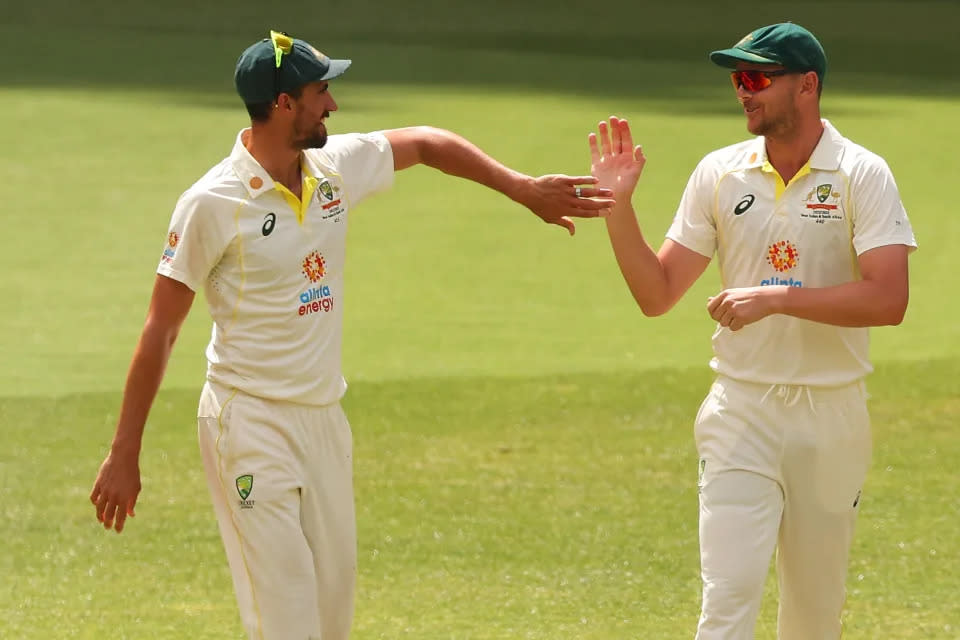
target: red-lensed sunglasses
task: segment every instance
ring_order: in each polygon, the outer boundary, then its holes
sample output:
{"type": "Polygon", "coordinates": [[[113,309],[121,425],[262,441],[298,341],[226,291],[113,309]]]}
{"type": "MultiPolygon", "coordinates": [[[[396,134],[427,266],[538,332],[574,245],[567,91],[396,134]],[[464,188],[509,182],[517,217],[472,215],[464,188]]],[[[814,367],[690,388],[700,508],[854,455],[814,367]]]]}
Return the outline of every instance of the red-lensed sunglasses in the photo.
{"type": "Polygon", "coordinates": [[[768,88],[773,82],[773,78],[779,76],[791,73],[788,69],[772,71],[752,70],[739,70],[731,72],[731,80],[735,89],[739,89],[741,85],[748,91],[755,92],[768,88]]]}

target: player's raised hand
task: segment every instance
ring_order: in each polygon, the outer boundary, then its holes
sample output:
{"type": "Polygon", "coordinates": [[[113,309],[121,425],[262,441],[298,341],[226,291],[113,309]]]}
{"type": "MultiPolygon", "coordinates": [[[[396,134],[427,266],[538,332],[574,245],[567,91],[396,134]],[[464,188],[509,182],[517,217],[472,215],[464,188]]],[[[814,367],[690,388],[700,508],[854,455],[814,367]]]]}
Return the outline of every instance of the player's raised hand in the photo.
{"type": "Polygon", "coordinates": [[[615,200],[629,202],[643,169],[646,160],[640,145],[634,145],[628,121],[611,115],[609,122],[601,121],[598,126],[599,134],[591,132],[588,137],[591,156],[591,174],[599,180],[598,185],[612,190],[615,200]]]}
{"type": "Polygon", "coordinates": [[[597,186],[597,178],[590,176],[571,176],[554,174],[541,176],[532,180],[519,200],[546,223],[564,226],[572,236],[575,231],[575,225],[571,218],[590,218],[607,215],[615,203],[610,189],[597,186]]]}
{"type": "Polygon", "coordinates": [[[111,451],[101,465],[89,500],[96,506],[96,516],[106,529],[114,528],[118,534],[122,532],[126,518],[135,516],[134,508],[141,486],[138,458],[136,454],[124,455],[111,451]]]}

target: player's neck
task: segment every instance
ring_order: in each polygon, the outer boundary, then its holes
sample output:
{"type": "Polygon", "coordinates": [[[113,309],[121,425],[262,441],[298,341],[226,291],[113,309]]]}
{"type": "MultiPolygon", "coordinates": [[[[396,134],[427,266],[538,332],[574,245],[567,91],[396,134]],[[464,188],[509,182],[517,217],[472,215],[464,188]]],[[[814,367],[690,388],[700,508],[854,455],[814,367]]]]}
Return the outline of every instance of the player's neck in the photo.
{"type": "Polygon", "coordinates": [[[809,160],[823,133],[824,127],[818,112],[802,119],[792,130],[781,135],[771,135],[765,136],[765,143],[768,161],[780,175],[784,183],[788,183],[809,160]]]}
{"type": "Polygon", "coordinates": [[[253,157],[264,169],[274,181],[283,185],[296,195],[300,193],[302,180],[300,150],[291,147],[268,126],[259,126],[255,123],[244,135],[242,141],[245,147],[253,157]]]}

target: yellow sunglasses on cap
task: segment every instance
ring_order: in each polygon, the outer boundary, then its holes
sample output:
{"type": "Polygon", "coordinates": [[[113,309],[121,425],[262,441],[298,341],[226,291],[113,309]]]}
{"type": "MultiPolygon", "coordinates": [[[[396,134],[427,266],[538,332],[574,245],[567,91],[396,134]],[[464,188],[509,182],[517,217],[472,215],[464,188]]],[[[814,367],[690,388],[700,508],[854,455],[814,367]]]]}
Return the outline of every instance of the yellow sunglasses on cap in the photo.
{"type": "Polygon", "coordinates": [[[282,60],[284,54],[290,54],[293,46],[293,38],[283,32],[279,32],[270,30],[270,38],[274,48],[275,60],[275,68],[274,99],[280,94],[280,72],[282,60]]]}

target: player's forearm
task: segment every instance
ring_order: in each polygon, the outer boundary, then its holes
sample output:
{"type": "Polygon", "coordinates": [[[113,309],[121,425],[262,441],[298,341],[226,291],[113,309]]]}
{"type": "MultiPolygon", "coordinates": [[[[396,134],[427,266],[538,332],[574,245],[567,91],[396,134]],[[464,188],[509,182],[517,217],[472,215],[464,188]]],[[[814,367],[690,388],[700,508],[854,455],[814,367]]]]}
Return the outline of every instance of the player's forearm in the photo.
{"type": "Polygon", "coordinates": [[[517,202],[523,202],[523,192],[533,183],[531,177],[506,167],[488,155],[471,142],[452,132],[430,127],[421,127],[420,131],[419,148],[420,161],[424,164],[449,174],[476,182],[504,194],[517,202]]]}
{"type": "Polygon", "coordinates": [[[618,198],[618,203],[611,215],[605,219],[612,248],[622,275],[631,293],[645,315],[654,316],[664,314],[671,305],[668,299],[666,274],[657,255],[644,238],[629,198],[618,198]]]}
{"type": "Polygon", "coordinates": [[[178,332],[168,327],[160,327],[153,324],[148,319],[135,351],[127,376],[120,416],[112,445],[112,450],[138,456],[141,447],[143,433],[147,417],[158,390],[178,332]]]}
{"type": "Polygon", "coordinates": [[[842,327],[860,327],[896,325],[902,321],[907,307],[908,296],[906,291],[900,291],[881,282],[863,280],[824,288],[785,287],[777,299],[777,312],[799,318],[842,327]]]}

